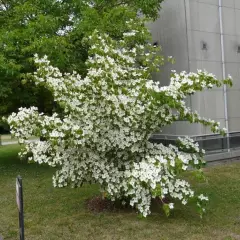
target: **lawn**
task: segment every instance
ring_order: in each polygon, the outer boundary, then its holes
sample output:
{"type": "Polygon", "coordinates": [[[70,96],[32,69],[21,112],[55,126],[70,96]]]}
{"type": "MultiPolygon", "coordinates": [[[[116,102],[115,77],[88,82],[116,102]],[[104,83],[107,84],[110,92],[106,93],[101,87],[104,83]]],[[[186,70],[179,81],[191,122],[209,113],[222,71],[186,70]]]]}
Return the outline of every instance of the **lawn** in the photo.
{"type": "Polygon", "coordinates": [[[25,234],[26,240],[76,240],[85,240],[83,239],[98,240],[181,240],[212,240],[210,239],[236,240],[240,239],[240,163],[229,164],[221,166],[208,167],[204,170],[208,179],[208,183],[203,183],[193,184],[196,191],[203,192],[209,195],[210,203],[205,217],[201,220],[198,216],[193,205],[187,206],[177,206],[173,214],[168,218],[164,215],[162,211],[155,208],[153,214],[145,219],[140,219],[134,211],[125,211],[121,210],[113,212],[95,213],[90,212],[86,207],[86,200],[98,194],[98,188],[96,185],[90,186],[85,184],[82,188],[76,189],[65,188],[63,189],[56,189],[52,187],[51,179],[54,169],[34,164],[21,163],[16,156],[20,146],[14,145],[0,147],[0,235],[6,240],[19,239],[18,234],[18,215],[15,197],[15,179],[18,174],[22,175],[24,188],[25,234]]]}

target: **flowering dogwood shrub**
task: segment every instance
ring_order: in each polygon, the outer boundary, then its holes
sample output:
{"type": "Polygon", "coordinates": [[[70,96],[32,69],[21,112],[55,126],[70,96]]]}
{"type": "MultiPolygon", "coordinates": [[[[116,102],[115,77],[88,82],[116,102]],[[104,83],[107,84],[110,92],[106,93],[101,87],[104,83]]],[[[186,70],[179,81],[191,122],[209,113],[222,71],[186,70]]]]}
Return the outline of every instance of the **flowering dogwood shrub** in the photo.
{"type": "MultiPolygon", "coordinates": [[[[168,216],[170,210],[174,208],[174,200],[180,200],[183,205],[187,204],[189,200],[194,198],[202,214],[207,197],[203,195],[196,196],[189,183],[181,178],[181,172],[185,171],[190,167],[200,169],[203,163],[203,150],[189,138],[179,138],[177,146],[149,143],[149,137],[155,132],[160,131],[162,127],[170,124],[177,120],[187,120],[193,123],[200,123],[210,127],[215,132],[223,132],[217,122],[202,118],[196,113],[187,108],[185,104],[185,98],[189,95],[201,90],[215,86],[221,86],[222,82],[218,81],[215,76],[204,71],[198,71],[197,73],[173,72],[171,78],[170,85],[161,87],[158,82],[151,81],[151,72],[156,70],[164,60],[157,54],[158,49],[149,44],[132,46],[131,38],[140,32],[136,31],[125,33],[122,41],[115,41],[107,35],[96,32],[87,40],[91,47],[89,51],[91,57],[87,60],[88,71],[86,77],[81,77],[77,72],[69,73],[62,73],[56,68],[51,65],[47,57],[39,58],[36,54],[35,61],[38,67],[34,74],[35,82],[44,86],[52,92],[55,100],[64,111],[63,117],[55,113],[51,117],[39,112],[34,106],[29,109],[21,108],[18,113],[13,113],[7,120],[11,128],[11,133],[23,144],[24,148],[21,154],[33,153],[28,159],[40,163],[45,163],[58,169],[53,179],[54,187],[80,186],[85,182],[96,182],[100,184],[101,188],[111,200],[120,199],[126,201],[144,216],[150,214],[151,199],[157,197],[162,200],[164,209],[168,216]],[[27,140],[32,135],[42,137],[40,141],[32,142],[27,140]],[[164,198],[172,199],[170,203],[165,203],[164,198]]],[[[225,84],[231,81],[227,78],[225,84]]]]}

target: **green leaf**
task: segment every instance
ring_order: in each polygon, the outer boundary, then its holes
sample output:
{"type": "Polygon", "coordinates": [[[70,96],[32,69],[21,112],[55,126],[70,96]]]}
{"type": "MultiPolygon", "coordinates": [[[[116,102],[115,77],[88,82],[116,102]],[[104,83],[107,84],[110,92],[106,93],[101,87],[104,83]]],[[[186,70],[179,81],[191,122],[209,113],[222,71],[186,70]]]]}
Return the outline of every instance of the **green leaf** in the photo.
{"type": "Polygon", "coordinates": [[[170,211],[169,204],[163,204],[163,209],[167,217],[169,217],[170,213],[170,211]]]}

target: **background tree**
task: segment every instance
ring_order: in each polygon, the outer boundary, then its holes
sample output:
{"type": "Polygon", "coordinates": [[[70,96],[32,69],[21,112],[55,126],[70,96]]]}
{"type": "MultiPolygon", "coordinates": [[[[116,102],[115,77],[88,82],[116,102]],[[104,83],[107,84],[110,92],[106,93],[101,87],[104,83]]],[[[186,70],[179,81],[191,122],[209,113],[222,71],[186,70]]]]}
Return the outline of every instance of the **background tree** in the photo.
{"type": "MultiPolygon", "coordinates": [[[[38,106],[40,111],[51,113],[53,108],[53,100],[51,94],[44,88],[34,86],[32,82],[27,80],[26,73],[32,73],[35,69],[33,62],[33,56],[35,52],[42,56],[47,54],[53,65],[57,67],[64,72],[72,72],[73,69],[84,75],[86,72],[85,62],[88,56],[88,46],[82,44],[82,39],[90,34],[96,29],[100,30],[108,34],[115,39],[121,39],[122,33],[128,29],[126,22],[131,19],[137,23],[139,14],[148,18],[154,19],[158,16],[158,12],[160,8],[160,3],[164,0],[97,0],[93,1],[63,0],[0,0],[0,108],[0,116],[7,115],[21,106],[26,107],[33,105],[38,106]]],[[[137,43],[147,39],[135,39],[137,43]]],[[[144,27],[141,22],[139,22],[139,27],[144,27]]]]}

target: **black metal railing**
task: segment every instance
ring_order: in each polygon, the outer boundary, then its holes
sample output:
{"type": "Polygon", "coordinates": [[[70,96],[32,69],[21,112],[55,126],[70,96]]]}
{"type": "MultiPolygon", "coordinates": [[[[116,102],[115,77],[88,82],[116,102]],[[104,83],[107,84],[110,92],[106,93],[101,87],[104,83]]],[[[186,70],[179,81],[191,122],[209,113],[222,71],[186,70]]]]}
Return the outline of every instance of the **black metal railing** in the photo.
{"type": "MultiPolygon", "coordinates": [[[[200,148],[205,150],[206,154],[210,154],[222,152],[227,152],[227,151],[240,148],[240,132],[233,132],[228,134],[228,136],[224,136],[217,134],[206,135],[196,136],[190,136],[194,141],[199,143],[200,148]]],[[[171,135],[153,134],[149,140],[151,142],[157,143],[161,143],[166,146],[170,144],[171,144],[175,145],[178,138],[179,137],[184,137],[182,136],[171,135]]]]}

